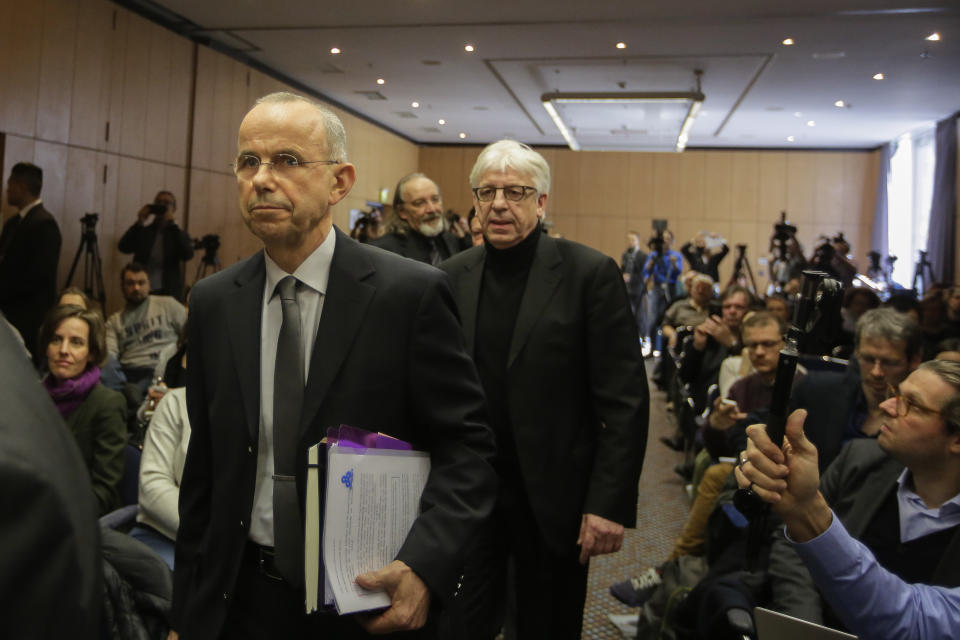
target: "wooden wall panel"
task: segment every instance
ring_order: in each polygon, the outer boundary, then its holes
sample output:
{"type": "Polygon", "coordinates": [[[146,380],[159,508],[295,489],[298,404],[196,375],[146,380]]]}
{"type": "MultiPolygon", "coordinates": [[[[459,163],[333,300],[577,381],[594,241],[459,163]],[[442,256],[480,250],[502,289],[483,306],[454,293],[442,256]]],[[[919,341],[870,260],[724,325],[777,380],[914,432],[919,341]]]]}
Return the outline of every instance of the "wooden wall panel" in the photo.
{"type": "Polygon", "coordinates": [[[7,2],[3,9],[3,16],[0,20],[0,58],[5,62],[0,67],[0,85],[3,89],[4,99],[0,101],[0,130],[10,134],[17,134],[28,137],[34,137],[36,132],[36,116],[41,78],[40,74],[43,25],[43,6],[39,3],[7,2]]]}
{"type": "Polygon", "coordinates": [[[188,160],[188,127],[190,111],[192,107],[190,91],[193,68],[193,55],[195,44],[171,35],[168,41],[171,53],[170,60],[170,86],[179,88],[168,95],[168,109],[166,113],[166,128],[168,135],[165,141],[165,151],[164,158],[166,162],[182,165],[188,160]]]}
{"type": "Polygon", "coordinates": [[[126,25],[125,35],[126,51],[121,92],[122,100],[122,115],[119,122],[120,153],[136,157],[148,157],[146,139],[146,125],[148,118],[150,85],[154,82],[150,75],[151,45],[153,31],[160,29],[136,15],[127,13],[124,21],[126,25]]]}
{"type": "Polygon", "coordinates": [[[112,25],[114,10],[112,6],[100,0],[82,0],[79,5],[74,52],[74,70],[71,93],[69,139],[70,144],[90,148],[101,148],[105,143],[104,133],[109,111],[109,88],[110,78],[109,55],[112,49],[113,33],[112,25]]]}
{"type": "MultiPolygon", "coordinates": [[[[126,39],[132,17],[126,10],[114,9],[111,16],[111,25],[112,35],[107,60],[109,67],[108,81],[105,85],[103,101],[107,106],[107,124],[104,135],[104,143],[97,148],[116,153],[120,152],[125,111],[126,79],[127,66],[126,59],[131,47],[126,39]]],[[[140,43],[134,42],[132,49],[138,49],[140,43]]]]}
{"type": "Polygon", "coordinates": [[[40,76],[36,117],[36,136],[44,140],[66,143],[69,137],[73,73],[77,35],[78,5],[72,0],[44,0],[42,4],[43,16],[43,29],[41,43],[40,76]]]}
{"type": "Polygon", "coordinates": [[[729,154],[732,167],[730,176],[731,194],[731,216],[734,221],[756,223],[760,220],[759,196],[760,170],[760,153],[747,151],[729,154]]]}
{"type": "Polygon", "coordinates": [[[736,152],[715,151],[717,152],[702,152],[705,162],[705,172],[704,189],[701,196],[704,201],[703,209],[706,219],[712,221],[728,221],[734,216],[733,201],[733,162],[736,152]]]}
{"type": "Polygon", "coordinates": [[[656,218],[665,218],[673,220],[694,220],[703,218],[705,214],[706,203],[705,199],[706,177],[706,158],[704,152],[695,151],[688,154],[665,154],[673,157],[670,163],[673,167],[675,190],[672,200],[673,206],[669,208],[665,208],[657,212],[656,218]]]}
{"type": "Polygon", "coordinates": [[[67,146],[37,141],[34,152],[34,163],[43,169],[43,186],[41,196],[45,206],[62,226],[64,222],[64,203],[66,198],[67,146]]]}

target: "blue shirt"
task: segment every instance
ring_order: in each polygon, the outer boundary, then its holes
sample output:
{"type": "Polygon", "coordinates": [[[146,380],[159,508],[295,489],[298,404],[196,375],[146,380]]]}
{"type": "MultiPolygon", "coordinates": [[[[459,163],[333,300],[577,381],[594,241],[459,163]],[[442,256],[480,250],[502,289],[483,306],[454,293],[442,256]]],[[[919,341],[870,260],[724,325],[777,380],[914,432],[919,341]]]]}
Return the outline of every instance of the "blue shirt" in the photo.
{"type": "Polygon", "coordinates": [[[936,508],[928,508],[920,496],[912,490],[912,477],[908,468],[905,468],[898,479],[898,489],[897,494],[900,519],[900,541],[905,543],[960,524],[960,494],[936,508]]]}
{"type": "Polygon", "coordinates": [[[830,527],[818,537],[804,543],[791,542],[824,597],[851,632],[864,640],[875,638],[895,638],[899,640],[949,640],[957,637],[960,626],[960,588],[950,589],[920,584],[909,584],[882,568],[868,549],[850,535],[834,514],[830,527]]]}
{"type": "Polygon", "coordinates": [[[672,285],[676,284],[683,267],[683,257],[681,253],[673,250],[667,250],[664,260],[658,260],[659,254],[653,251],[648,257],[643,270],[643,275],[644,279],[650,278],[651,270],[654,276],[654,284],[661,284],[668,283],[672,285]],[[677,265],[673,266],[670,261],[670,257],[674,257],[677,265]]]}

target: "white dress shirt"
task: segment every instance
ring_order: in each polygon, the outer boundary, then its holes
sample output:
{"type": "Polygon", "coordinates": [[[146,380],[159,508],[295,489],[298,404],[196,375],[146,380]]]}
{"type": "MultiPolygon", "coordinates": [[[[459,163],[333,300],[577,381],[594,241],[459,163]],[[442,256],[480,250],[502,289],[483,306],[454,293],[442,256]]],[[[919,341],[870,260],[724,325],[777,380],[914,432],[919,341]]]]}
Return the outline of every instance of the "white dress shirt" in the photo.
{"type": "MultiPolygon", "coordinates": [[[[260,411],[257,474],[249,537],[255,543],[269,547],[274,546],[273,516],[273,484],[274,462],[273,448],[274,380],[277,347],[282,320],[281,298],[275,292],[277,283],[289,274],[277,265],[265,251],[266,278],[263,297],[260,354],[260,411]]],[[[335,232],[331,229],[324,241],[292,274],[298,281],[296,296],[299,307],[302,331],[301,336],[304,352],[304,381],[308,380],[312,351],[319,324],[335,246],[335,232]]]]}

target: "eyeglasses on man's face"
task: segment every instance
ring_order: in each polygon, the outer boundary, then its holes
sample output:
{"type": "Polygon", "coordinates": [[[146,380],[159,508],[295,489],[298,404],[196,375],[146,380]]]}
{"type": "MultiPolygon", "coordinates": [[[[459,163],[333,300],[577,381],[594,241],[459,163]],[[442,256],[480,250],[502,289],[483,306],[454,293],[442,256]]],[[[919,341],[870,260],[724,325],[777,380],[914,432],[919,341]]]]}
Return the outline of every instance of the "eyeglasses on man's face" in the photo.
{"type": "Polygon", "coordinates": [[[537,192],[536,188],[530,186],[514,185],[510,185],[502,187],[484,186],[471,189],[479,202],[489,202],[495,200],[497,191],[502,191],[504,199],[513,202],[518,202],[523,200],[531,194],[537,192]]]}
{"type": "Polygon", "coordinates": [[[261,165],[266,166],[277,176],[288,176],[308,165],[315,164],[325,165],[332,164],[340,164],[338,160],[307,161],[291,154],[279,153],[271,156],[269,161],[263,161],[258,156],[251,154],[240,154],[234,162],[233,167],[237,176],[244,179],[251,179],[259,172],[261,165]]]}
{"type": "Polygon", "coordinates": [[[882,358],[866,354],[858,353],[857,357],[862,369],[871,370],[878,365],[882,370],[887,371],[902,367],[906,364],[906,360],[897,359],[882,358]]]}
{"type": "Polygon", "coordinates": [[[900,392],[899,388],[888,384],[887,399],[892,398],[896,398],[896,412],[899,417],[906,417],[913,410],[915,417],[934,416],[941,416],[941,412],[925,406],[913,400],[908,396],[900,392]]]}
{"type": "Polygon", "coordinates": [[[745,341],[743,345],[746,350],[756,350],[759,346],[768,351],[773,350],[777,350],[779,351],[783,343],[783,340],[765,340],[761,341],[745,341]]]}

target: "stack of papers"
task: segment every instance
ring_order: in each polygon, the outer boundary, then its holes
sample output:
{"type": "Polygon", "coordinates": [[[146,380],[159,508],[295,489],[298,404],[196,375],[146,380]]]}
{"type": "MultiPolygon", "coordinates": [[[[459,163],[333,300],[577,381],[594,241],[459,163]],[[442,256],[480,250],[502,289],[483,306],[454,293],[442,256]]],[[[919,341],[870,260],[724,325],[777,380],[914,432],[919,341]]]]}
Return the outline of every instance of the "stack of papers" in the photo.
{"type": "Polygon", "coordinates": [[[340,615],[390,606],[390,596],[382,591],[370,591],[358,586],[355,580],[358,575],[383,568],[395,559],[419,513],[419,502],[430,471],[429,453],[412,450],[410,444],[390,437],[344,426],[329,431],[326,440],[308,449],[308,460],[305,535],[305,551],[306,609],[308,613],[318,609],[319,597],[323,593],[322,604],[334,607],[340,615]]]}

